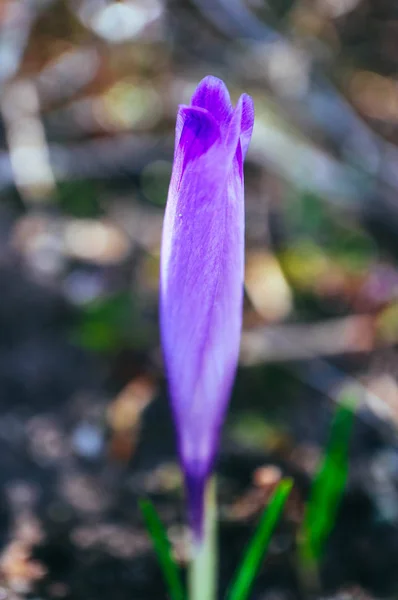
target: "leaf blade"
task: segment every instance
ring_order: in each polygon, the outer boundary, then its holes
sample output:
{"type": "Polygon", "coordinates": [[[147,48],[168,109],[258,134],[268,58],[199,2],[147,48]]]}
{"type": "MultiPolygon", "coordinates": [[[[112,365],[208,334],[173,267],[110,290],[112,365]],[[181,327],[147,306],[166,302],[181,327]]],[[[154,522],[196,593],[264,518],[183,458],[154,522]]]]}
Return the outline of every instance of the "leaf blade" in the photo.
{"type": "Polygon", "coordinates": [[[307,503],[304,518],[299,537],[299,551],[304,564],[317,563],[322,556],[327,538],[332,530],[340,503],[343,495],[348,474],[348,455],[350,438],[355,415],[356,400],[352,397],[347,397],[340,401],[333,420],[329,436],[329,441],[322,461],[313,482],[309,499],[307,503]]]}
{"type": "Polygon", "coordinates": [[[234,578],[227,596],[227,600],[246,600],[249,596],[250,591],[264,555],[267,551],[272,534],[278,522],[294,482],[290,479],[284,479],[279,484],[272,496],[268,505],[265,509],[255,532],[245,552],[241,563],[234,578]]]}
{"type": "Polygon", "coordinates": [[[139,500],[140,509],[144,519],[147,530],[151,538],[167,587],[171,600],[185,600],[185,592],[182,584],[178,567],[173,559],[170,546],[165,529],[152,502],[148,500],[139,500]]]}

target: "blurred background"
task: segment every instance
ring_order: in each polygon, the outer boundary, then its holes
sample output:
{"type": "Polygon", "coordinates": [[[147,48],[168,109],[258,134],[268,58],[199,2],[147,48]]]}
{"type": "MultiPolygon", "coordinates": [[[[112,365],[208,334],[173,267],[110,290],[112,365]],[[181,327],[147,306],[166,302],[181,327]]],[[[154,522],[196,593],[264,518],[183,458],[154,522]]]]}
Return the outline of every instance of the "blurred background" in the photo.
{"type": "Polygon", "coordinates": [[[0,598],[142,600],[168,597],[136,501],[148,495],[155,503],[168,530],[176,559],[184,566],[189,555],[182,492],[159,343],[158,320],[158,276],[161,227],[171,169],[177,104],[187,103],[199,80],[209,73],[224,79],[235,102],[243,91],[253,95],[256,109],[255,129],[246,164],[246,270],[244,324],[240,364],[218,465],[220,484],[221,587],[223,591],[271,491],[284,473],[295,477],[295,487],[252,595],[257,600],[288,600],[303,597],[294,563],[294,542],[311,481],[325,447],[336,402],[348,388],[360,403],[351,442],[349,479],[320,573],[323,598],[362,598],[396,597],[398,586],[398,353],[398,5],[390,0],[0,0],[0,598]]]}

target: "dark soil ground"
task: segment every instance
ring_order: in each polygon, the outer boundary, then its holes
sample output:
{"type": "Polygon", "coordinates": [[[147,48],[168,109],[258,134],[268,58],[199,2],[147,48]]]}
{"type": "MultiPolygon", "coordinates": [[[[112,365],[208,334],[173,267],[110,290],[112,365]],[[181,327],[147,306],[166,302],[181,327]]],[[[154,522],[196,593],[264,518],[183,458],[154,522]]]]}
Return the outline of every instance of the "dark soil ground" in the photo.
{"type": "MultiPolygon", "coordinates": [[[[106,598],[143,600],[168,597],[137,507],[138,497],[151,496],[168,528],[175,552],[183,566],[187,558],[187,538],[173,436],[164,383],[128,433],[112,430],[109,417],[109,398],[113,390],[122,389],[129,369],[134,377],[154,377],[155,367],[139,356],[118,354],[101,359],[71,343],[68,333],[76,317],[59,294],[29,280],[18,264],[1,267],[0,340],[0,383],[1,395],[0,452],[1,470],[0,503],[3,597],[60,598],[85,600],[106,598]]],[[[295,477],[294,492],[256,583],[252,598],[305,598],[296,575],[294,535],[302,515],[302,503],[309,490],[309,478],[330,424],[331,402],[297,378],[306,366],[305,362],[256,368],[239,374],[219,465],[221,519],[220,528],[220,588],[225,589],[276,477],[283,473],[295,477]],[[238,441],[230,434],[249,412],[274,423],[283,421],[284,427],[263,450],[238,441]],[[258,400],[262,393],[270,400],[266,405],[258,400]]],[[[352,443],[350,480],[327,551],[322,571],[323,596],[360,597],[393,595],[396,588],[398,560],[397,471],[398,451],[393,430],[364,410],[358,416],[352,443]]],[[[364,368],[364,357],[352,361],[351,369],[364,368]]],[[[253,432],[249,427],[247,434],[249,441],[253,432]]]]}

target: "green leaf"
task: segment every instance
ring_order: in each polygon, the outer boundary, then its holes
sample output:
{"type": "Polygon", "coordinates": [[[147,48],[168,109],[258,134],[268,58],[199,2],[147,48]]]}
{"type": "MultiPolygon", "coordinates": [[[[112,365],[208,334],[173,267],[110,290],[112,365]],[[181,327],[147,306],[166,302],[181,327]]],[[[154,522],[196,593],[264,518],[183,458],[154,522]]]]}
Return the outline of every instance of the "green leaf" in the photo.
{"type": "Polygon", "coordinates": [[[304,565],[310,566],[318,561],[322,556],[327,538],[332,530],[343,494],[348,474],[348,455],[350,438],[355,414],[356,399],[350,395],[341,400],[337,408],[331,429],[328,445],[323,459],[314,480],[309,499],[307,503],[304,518],[299,537],[299,552],[304,565]]]}
{"type": "Polygon", "coordinates": [[[227,595],[227,600],[246,600],[249,596],[254,580],[269,545],[272,534],[280,518],[287,499],[290,493],[293,483],[291,479],[284,479],[279,484],[272,496],[268,505],[262,515],[254,535],[245,552],[240,566],[238,569],[227,595]]]}
{"type": "Polygon", "coordinates": [[[112,296],[97,299],[84,306],[81,311],[79,322],[72,332],[72,340],[76,343],[86,348],[99,352],[105,352],[114,350],[124,346],[128,343],[128,332],[132,330],[131,319],[131,309],[132,301],[131,296],[127,293],[120,293],[112,296]]]}
{"type": "Polygon", "coordinates": [[[185,595],[178,567],[172,556],[170,546],[165,529],[161,521],[155,508],[151,502],[147,500],[140,500],[139,505],[149,534],[152,540],[154,547],[167,587],[171,600],[184,600],[185,595]]]}
{"type": "Polygon", "coordinates": [[[73,216],[79,218],[94,218],[102,215],[103,211],[99,199],[101,195],[101,184],[97,181],[86,179],[82,180],[66,181],[57,183],[58,199],[63,214],[73,216]]]}

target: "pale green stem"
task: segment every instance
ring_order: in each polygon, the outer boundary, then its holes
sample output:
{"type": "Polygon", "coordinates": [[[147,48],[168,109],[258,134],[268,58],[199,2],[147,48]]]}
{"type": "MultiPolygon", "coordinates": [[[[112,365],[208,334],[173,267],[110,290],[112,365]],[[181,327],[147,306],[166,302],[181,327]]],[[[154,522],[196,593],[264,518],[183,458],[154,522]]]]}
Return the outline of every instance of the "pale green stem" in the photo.
{"type": "Polygon", "coordinates": [[[303,529],[299,534],[298,538],[297,553],[297,561],[299,585],[304,596],[310,598],[314,598],[318,596],[321,589],[319,569],[317,560],[315,556],[307,532],[303,529]]]}
{"type": "Polygon", "coordinates": [[[217,548],[217,527],[216,483],[214,477],[208,481],[205,492],[204,513],[204,529],[203,538],[200,543],[193,543],[192,556],[189,571],[189,600],[216,600],[217,594],[217,569],[218,565],[217,548]]]}

